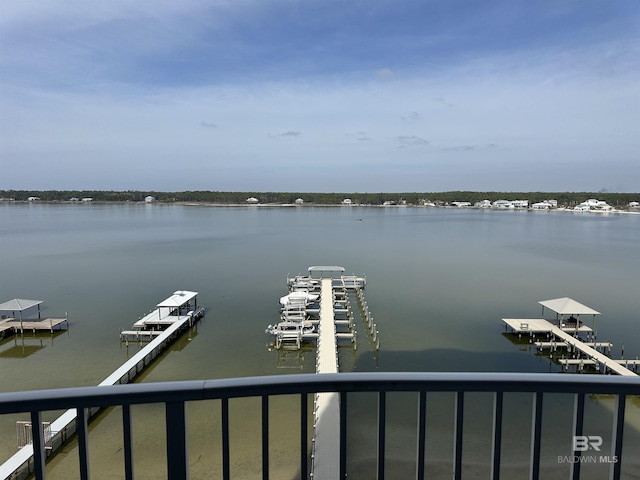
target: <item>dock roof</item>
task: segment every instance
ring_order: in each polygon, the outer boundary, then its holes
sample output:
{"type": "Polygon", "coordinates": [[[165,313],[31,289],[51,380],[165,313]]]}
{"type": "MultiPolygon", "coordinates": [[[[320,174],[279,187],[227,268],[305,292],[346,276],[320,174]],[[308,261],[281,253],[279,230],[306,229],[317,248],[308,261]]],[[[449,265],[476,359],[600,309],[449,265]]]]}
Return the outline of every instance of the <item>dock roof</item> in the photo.
{"type": "Polygon", "coordinates": [[[183,305],[191,300],[197,296],[198,292],[186,291],[182,290],[180,291],[176,291],[172,296],[157,304],[157,307],[179,307],[183,305]]]}
{"type": "Polygon", "coordinates": [[[19,299],[13,299],[0,304],[0,311],[23,311],[27,309],[38,305],[44,302],[39,300],[19,299]]]}
{"type": "Polygon", "coordinates": [[[560,298],[537,302],[544,307],[548,308],[558,314],[565,315],[578,315],[582,314],[599,315],[599,312],[568,297],[562,297],[560,298]]]}
{"type": "Polygon", "coordinates": [[[312,278],[339,278],[343,275],[345,270],[344,267],[338,266],[311,266],[308,268],[309,276],[312,278]]]}

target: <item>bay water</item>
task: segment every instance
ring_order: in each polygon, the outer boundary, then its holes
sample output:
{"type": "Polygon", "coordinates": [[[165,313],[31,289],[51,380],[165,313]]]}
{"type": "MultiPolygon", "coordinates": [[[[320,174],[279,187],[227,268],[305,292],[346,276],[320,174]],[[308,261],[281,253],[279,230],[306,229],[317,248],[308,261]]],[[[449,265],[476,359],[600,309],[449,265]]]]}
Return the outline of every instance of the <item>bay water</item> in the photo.
{"type": "MultiPolygon", "coordinates": [[[[568,296],[603,313],[596,320],[599,341],[613,341],[612,357],[640,355],[639,315],[640,215],[396,207],[235,207],[147,204],[0,204],[0,303],[14,298],[43,299],[42,316],[58,316],[68,311],[70,329],[63,333],[15,336],[0,340],[0,392],[98,384],[137,350],[138,344],[121,345],[118,334],[176,290],[195,290],[207,316],[137,380],[146,382],[314,372],[315,354],[312,348],[288,357],[270,349],[265,327],[278,321],[278,298],[286,293],[286,275],[304,274],[310,265],[342,265],[347,273],[367,276],[366,299],[380,331],[381,349],[375,354],[363,333],[358,336],[358,350],[340,349],[341,371],[493,371],[566,373],[529,345],[504,334],[503,318],[540,318],[538,301],[568,296]]],[[[212,478],[220,470],[218,404],[212,401],[189,406],[191,478],[212,478]]],[[[260,478],[259,429],[259,400],[247,399],[232,404],[232,473],[235,478],[260,478]]],[[[415,457],[415,397],[400,394],[389,397],[388,478],[406,478],[415,457]]],[[[136,478],[162,478],[164,471],[163,415],[160,406],[142,406],[134,408],[136,478]]],[[[349,432],[350,478],[372,478],[375,452],[375,397],[356,394],[348,408],[354,424],[349,432]]],[[[274,478],[295,478],[297,454],[297,399],[285,398],[272,402],[272,442],[274,478]]],[[[119,411],[105,411],[91,426],[91,466],[98,478],[123,478],[119,411]]],[[[481,395],[469,403],[465,432],[466,477],[487,477],[490,430],[490,399],[481,395]]],[[[503,454],[503,467],[509,478],[526,478],[531,399],[514,395],[507,404],[505,433],[513,452],[503,454]]],[[[435,393],[428,404],[435,435],[428,435],[428,461],[433,477],[450,478],[452,408],[450,396],[435,393]]],[[[632,453],[640,451],[638,402],[629,401],[624,478],[640,474],[640,463],[632,453]]],[[[611,399],[593,398],[588,405],[590,431],[610,438],[611,399]]],[[[72,442],[48,464],[48,478],[77,477],[77,450],[72,442]]],[[[570,435],[572,399],[558,395],[545,418],[550,432],[562,427],[570,435]]],[[[543,464],[548,478],[566,478],[569,466],[557,461],[562,448],[550,440],[543,445],[543,464]]],[[[15,421],[27,416],[0,417],[0,462],[16,452],[15,421]]],[[[608,465],[585,465],[585,478],[598,478],[608,465]]]]}

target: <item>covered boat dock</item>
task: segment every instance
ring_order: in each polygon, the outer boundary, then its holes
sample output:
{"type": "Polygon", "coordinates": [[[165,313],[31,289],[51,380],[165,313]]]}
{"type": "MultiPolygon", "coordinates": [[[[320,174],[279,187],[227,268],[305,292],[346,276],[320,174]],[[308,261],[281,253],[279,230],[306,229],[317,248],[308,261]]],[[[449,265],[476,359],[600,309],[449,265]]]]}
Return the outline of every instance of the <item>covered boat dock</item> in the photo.
{"type": "Polygon", "coordinates": [[[636,376],[626,367],[637,365],[634,361],[615,360],[598,351],[598,347],[610,348],[611,344],[607,342],[599,343],[595,342],[595,316],[601,313],[568,297],[537,302],[543,306],[542,313],[546,308],[557,314],[555,324],[545,319],[523,319],[503,318],[502,320],[511,331],[520,335],[527,334],[534,338],[537,333],[546,335],[548,342],[536,342],[537,348],[550,348],[554,350],[560,348],[565,348],[577,356],[574,358],[560,359],[559,361],[563,366],[574,365],[594,365],[598,371],[601,365],[605,374],[610,372],[625,376],[636,376]],[[587,327],[579,319],[579,315],[592,315],[594,319],[594,328],[587,327]],[[588,340],[591,336],[592,341],[584,342],[580,337],[580,333],[586,333],[588,340]],[[569,318],[565,319],[568,314],[569,318]]]}
{"type": "Polygon", "coordinates": [[[592,315],[592,330],[595,331],[595,316],[601,313],[568,297],[562,297],[538,302],[542,307],[542,315],[544,316],[545,307],[556,314],[556,321],[559,328],[572,328],[579,330],[583,322],[579,320],[580,315],[592,315]],[[568,314],[569,317],[565,319],[568,314]]]}
{"type": "Polygon", "coordinates": [[[0,316],[0,339],[9,334],[17,333],[18,331],[22,333],[26,330],[37,331],[49,331],[53,332],[56,328],[61,329],[68,328],[68,317],[52,317],[42,318],[40,305],[44,302],[40,300],[20,299],[16,298],[0,304],[0,312],[11,312],[11,316],[5,315],[0,316]],[[35,307],[37,308],[37,318],[24,317],[22,313],[35,307]],[[20,315],[16,319],[16,311],[20,315]]]}

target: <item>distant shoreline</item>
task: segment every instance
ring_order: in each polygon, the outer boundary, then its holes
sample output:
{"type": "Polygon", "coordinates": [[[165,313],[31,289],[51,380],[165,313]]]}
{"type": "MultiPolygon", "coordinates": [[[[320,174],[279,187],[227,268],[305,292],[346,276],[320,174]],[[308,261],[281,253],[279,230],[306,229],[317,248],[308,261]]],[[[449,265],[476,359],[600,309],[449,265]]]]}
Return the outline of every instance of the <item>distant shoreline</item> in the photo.
{"type": "Polygon", "coordinates": [[[578,214],[625,214],[640,215],[640,209],[616,208],[606,211],[595,210],[581,211],[574,210],[573,207],[561,207],[545,209],[535,209],[530,207],[505,209],[488,207],[444,205],[435,205],[431,206],[411,204],[392,204],[388,205],[374,204],[359,204],[353,203],[349,204],[335,203],[267,203],[238,203],[179,201],[155,201],[151,202],[139,201],[95,200],[88,201],[50,200],[16,200],[0,199],[0,205],[27,205],[36,204],[59,205],[90,205],[94,204],[101,205],[107,204],[116,205],[151,205],[168,206],[174,205],[200,207],[260,208],[383,208],[387,209],[400,208],[464,210],[485,211],[528,212],[541,212],[545,213],[556,212],[566,212],[578,214]]]}

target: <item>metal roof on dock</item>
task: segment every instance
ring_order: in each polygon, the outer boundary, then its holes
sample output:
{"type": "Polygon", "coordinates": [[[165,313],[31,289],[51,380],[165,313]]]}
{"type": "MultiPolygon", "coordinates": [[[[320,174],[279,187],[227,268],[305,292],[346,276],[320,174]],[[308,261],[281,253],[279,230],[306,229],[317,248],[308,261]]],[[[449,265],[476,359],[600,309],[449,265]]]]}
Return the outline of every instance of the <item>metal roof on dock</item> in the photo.
{"type": "Polygon", "coordinates": [[[23,311],[25,310],[43,303],[44,302],[39,300],[19,299],[13,299],[6,302],[0,304],[0,311],[23,311]]]}
{"type": "Polygon", "coordinates": [[[588,315],[598,315],[601,313],[568,297],[562,297],[560,298],[537,302],[544,307],[548,308],[554,312],[561,315],[579,315],[583,314],[588,315]]]}
{"type": "Polygon", "coordinates": [[[198,295],[198,292],[182,290],[180,291],[176,291],[172,296],[157,304],[157,307],[179,307],[187,303],[198,295]]]}

